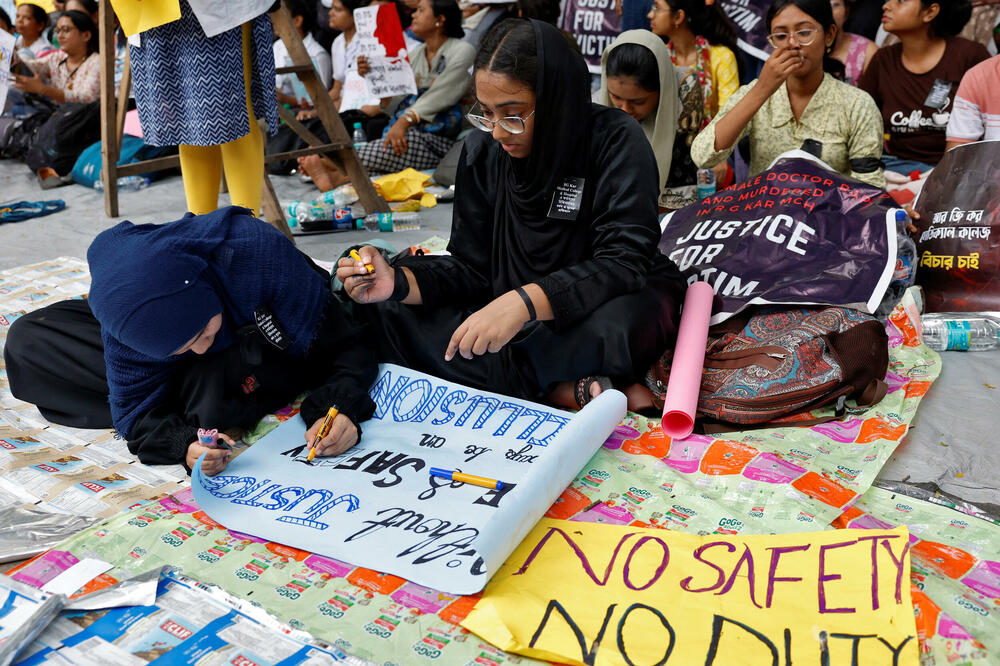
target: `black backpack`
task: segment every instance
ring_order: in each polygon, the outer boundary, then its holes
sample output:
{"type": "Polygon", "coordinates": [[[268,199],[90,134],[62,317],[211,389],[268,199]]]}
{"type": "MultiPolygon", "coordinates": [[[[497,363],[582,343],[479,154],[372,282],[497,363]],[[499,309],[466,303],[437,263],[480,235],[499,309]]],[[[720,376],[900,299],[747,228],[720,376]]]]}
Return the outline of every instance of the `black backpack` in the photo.
{"type": "Polygon", "coordinates": [[[37,129],[33,140],[24,157],[29,167],[36,172],[43,167],[50,167],[60,175],[66,175],[70,173],[78,157],[86,148],[100,139],[100,101],[88,103],[68,102],[61,105],[44,124],[37,129]]]}

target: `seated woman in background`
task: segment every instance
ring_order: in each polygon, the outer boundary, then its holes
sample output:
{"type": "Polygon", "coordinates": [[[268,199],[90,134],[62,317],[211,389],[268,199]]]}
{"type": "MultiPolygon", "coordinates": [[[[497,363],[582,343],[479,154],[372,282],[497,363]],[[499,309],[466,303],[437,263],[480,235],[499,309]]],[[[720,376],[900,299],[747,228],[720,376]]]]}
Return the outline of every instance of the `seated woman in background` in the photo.
{"type": "MultiPolygon", "coordinates": [[[[667,189],[660,205],[670,209],[680,209],[696,200],[696,176],[698,168],[691,159],[691,146],[698,133],[705,128],[739,86],[739,75],[735,51],[737,47],[735,33],[728,19],[717,4],[706,5],[705,0],[656,0],[648,15],[653,33],[668,40],[667,47],[678,81],[681,105],[678,115],[677,137],[674,142],[670,173],[667,178],[667,189]]],[[[724,161],[715,167],[717,187],[721,189],[732,181],[732,171],[724,161]]]]}
{"type": "MultiPolygon", "coordinates": [[[[311,4],[304,0],[286,0],[286,4],[292,16],[293,23],[325,89],[330,89],[332,74],[330,53],[317,42],[312,33],[315,27],[315,12],[311,4]]],[[[294,107],[312,107],[304,88],[295,73],[276,75],[275,85],[279,104],[287,104],[294,107]]],[[[279,38],[274,42],[273,51],[276,68],[293,65],[283,40],[279,38]]]]}
{"type": "Polygon", "coordinates": [[[602,78],[598,102],[621,110],[639,122],[656,158],[659,188],[658,202],[661,209],[665,209],[668,195],[666,189],[677,131],[678,102],[677,81],[668,51],[660,38],[647,30],[632,30],[622,33],[602,54],[602,78]]]}
{"type": "Polygon", "coordinates": [[[619,111],[590,103],[590,76],[582,57],[572,50],[557,28],[539,21],[508,18],[487,35],[475,58],[475,86],[478,105],[468,118],[479,130],[467,137],[458,168],[450,256],[403,257],[390,266],[373,247],[360,248],[361,261],[341,259],[336,273],[352,300],[365,305],[357,311],[374,325],[381,360],[398,363],[453,381],[523,398],[579,408],[612,384],[627,389],[633,410],[652,403],[636,384],[663,349],[674,342],[683,282],[675,267],[656,249],[660,233],[655,202],[658,191],[656,158],[638,124],[619,111]],[[363,263],[374,264],[370,277],[363,263]]]}
{"type": "Polygon", "coordinates": [[[728,157],[737,142],[747,135],[750,140],[750,175],[762,172],[781,153],[794,149],[807,150],[841,173],[879,187],[885,184],[880,158],[882,153],[882,125],[879,111],[871,97],[862,91],[834,78],[824,71],[824,62],[837,33],[829,0],[774,0],[766,15],[770,43],[776,48],[765,64],[758,79],[742,87],[731,97],[705,130],[698,135],[692,146],[692,160],[701,167],[712,167],[728,157]]]}
{"type": "Polygon", "coordinates": [[[952,0],[946,3],[927,0],[892,0],[883,6],[883,25],[888,32],[899,37],[900,43],[878,50],[858,85],[873,97],[881,112],[887,137],[884,161],[886,169],[905,175],[915,171],[926,171],[936,165],[945,152],[946,132],[953,100],[962,77],[970,68],[990,56],[983,45],[956,36],[968,21],[971,14],[971,2],[967,0],[952,0]]]}
{"type": "Polygon", "coordinates": [[[11,389],[19,399],[36,404],[46,420],[83,429],[113,427],[144,464],[193,464],[207,451],[204,472],[215,475],[226,466],[228,451],[205,448],[197,439],[198,428],[225,430],[250,427],[265,415],[290,403],[300,392],[316,388],[301,404],[301,415],[307,425],[306,441],[311,443],[331,405],[340,409],[331,432],[317,447],[317,455],[336,455],[356,443],[361,435],[357,424],[369,418],[375,407],[367,392],[378,371],[360,327],[350,322],[327,286],[329,274],[317,268],[273,227],[251,216],[246,209],[231,207],[161,225],[123,222],[99,234],[87,251],[92,283],[88,300],[66,300],[24,315],[11,326],[3,353],[11,389]]]}
{"type": "Polygon", "coordinates": [[[67,11],[59,19],[55,30],[61,49],[36,59],[23,61],[34,72],[33,76],[15,75],[15,87],[22,92],[43,95],[59,104],[66,102],[92,102],[100,98],[100,66],[98,54],[98,30],[88,15],[79,11],[67,11]]]}
{"type": "Polygon", "coordinates": [[[37,5],[28,3],[18,5],[15,16],[15,29],[18,35],[15,45],[15,51],[22,52],[26,49],[30,52],[25,54],[37,59],[57,50],[42,36],[49,21],[48,16],[43,8],[37,5]]]}
{"type": "MultiPolygon", "coordinates": [[[[424,42],[408,53],[419,93],[404,98],[396,107],[393,119],[383,138],[368,141],[357,148],[358,156],[369,173],[392,173],[411,167],[420,170],[435,168],[454,143],[461,128],[462,112],[460,103],[468,90],[475,49],[462,41],[461,12],[455,0],[420,0],[412,20],[411,29],[424,42]]],[[[329,191],[349,179],[327,159],[314,155],[299,160],[302,170],[310,175],[321,191],[329,191]]],[[[369,70],[363,56],[358,71],[364,76],[369,70]]]]}
{"type": "Polygon", "coordinates": [[[851,85],[857,86],[862,75],[874,55],[878,50],[878,46],[871,40],[860,35],[844,32],[844,25],[851,11],[855,0],[831,0],[831,6],[835,23],[837,27],[837,35],[831,51],[831,57],[843,63],[845,68],[844,80],[851,85]]]}

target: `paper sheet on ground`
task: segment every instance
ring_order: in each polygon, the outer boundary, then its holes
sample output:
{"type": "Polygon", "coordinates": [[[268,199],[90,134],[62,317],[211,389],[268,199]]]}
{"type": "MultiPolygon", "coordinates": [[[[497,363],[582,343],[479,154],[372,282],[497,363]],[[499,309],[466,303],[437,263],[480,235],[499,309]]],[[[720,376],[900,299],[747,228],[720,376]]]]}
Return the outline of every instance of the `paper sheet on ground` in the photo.
{"type": "Polygon", "coordinates": [[[625,414],[625,396],[610,390],[575,415],[534,403],[471,389],[397,366],[383,365],[370,393],[377,406],[374,417],[363,424],[363,441],[343,454],[306,464],[305,425],[299,417],[286,422],[214,477],[204,476],[197,464],[191,480],[196,502],[216,521],[232,529],[396,575],[445,591],[464,594],[477,593],[560,492],[605,440],[625,414]],[[504,483],[502,490],[492,490],[428,476],[432,466],[498,479],[504,483]]]}
{"type": "Polygon", "coordinates": [[[487,586],[484,595],[462,625],[505,650],[537,658],[575,664],[612,665],[665,663],[698,664],[824,663],[914,666],[920,662],[908,582],[908,533],[905,528],[848,533],[841,531],[752,537],[699,537],[667,531],[544,520],[530,533],[487,586]]]}

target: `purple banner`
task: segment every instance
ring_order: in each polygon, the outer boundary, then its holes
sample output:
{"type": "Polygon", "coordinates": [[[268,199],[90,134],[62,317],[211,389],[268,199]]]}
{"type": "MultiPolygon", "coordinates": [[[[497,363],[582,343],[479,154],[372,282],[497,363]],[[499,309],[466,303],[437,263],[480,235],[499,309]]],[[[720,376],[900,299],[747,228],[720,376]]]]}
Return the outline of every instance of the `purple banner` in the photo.
{"type": "Polygon", "coordinates": [[[768,170],[676,212],[668,218],[658,248],[676,264],[689,282],[708,281],[717,295],[713,325],[753,304],[820,304],[853,307],[870,313],[876,310],[892,278],[896,257],[896,237],[893,202],[883,190],[846,177],[797,152],[778,159],[768,170]]]}
{"type": "Polygon", "coordinates": [[[577,42],[591,72],[599,74],[601,70],[601,58],[604,51],[615,39],[620,31],[621,19],[615,8],[615,0],[565,0],[562,18],[562,28],[573,35],[577,42]]]}
{"type": "Polygon", "coordinates": [[[765,19],[767,10],[772,0],[716,0],[721,8],[731,20],[737,33],[739,47],[748,53],[759,59],[765,60],[772,49],[767,41],[768,28],[765,19]]]}

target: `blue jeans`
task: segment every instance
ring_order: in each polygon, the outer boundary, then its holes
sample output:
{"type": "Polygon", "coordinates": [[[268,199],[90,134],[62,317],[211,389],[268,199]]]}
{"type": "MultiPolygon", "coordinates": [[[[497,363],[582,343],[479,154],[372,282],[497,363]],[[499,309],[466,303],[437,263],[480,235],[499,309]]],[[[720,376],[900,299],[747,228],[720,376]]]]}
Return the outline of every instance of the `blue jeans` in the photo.
{"type": "Polygon", "coordinates": [[[902,159],[884,152],[882,159],[886,170],[890,170],[904,175],[908,175],[914,171],[924,172],[934,168],[934,165],[919,161],[902,159]]]}

